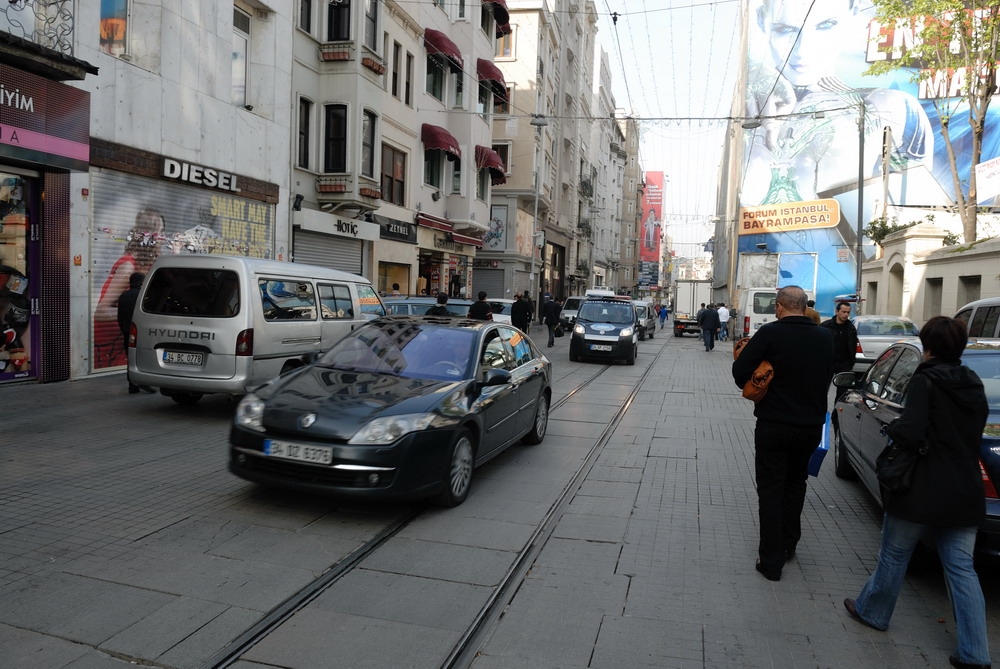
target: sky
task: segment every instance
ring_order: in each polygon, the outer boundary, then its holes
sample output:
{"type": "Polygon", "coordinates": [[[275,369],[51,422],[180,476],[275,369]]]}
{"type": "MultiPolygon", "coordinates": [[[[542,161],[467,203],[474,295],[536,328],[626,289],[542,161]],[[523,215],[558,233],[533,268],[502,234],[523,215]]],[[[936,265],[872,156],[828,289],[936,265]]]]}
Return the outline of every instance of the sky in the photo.
{"type": "Polygon", "coordinates": [[[725,130],[741,62],[738,10],[742,0],[595,0],[598,13],[598,44],[609,56],[616,106],[627,115],[641,119],[640,165],[644,170],[665,172],[663,216],[679,256],[699,257],[704,243],[712,236],[717,183],[725,130]]]}

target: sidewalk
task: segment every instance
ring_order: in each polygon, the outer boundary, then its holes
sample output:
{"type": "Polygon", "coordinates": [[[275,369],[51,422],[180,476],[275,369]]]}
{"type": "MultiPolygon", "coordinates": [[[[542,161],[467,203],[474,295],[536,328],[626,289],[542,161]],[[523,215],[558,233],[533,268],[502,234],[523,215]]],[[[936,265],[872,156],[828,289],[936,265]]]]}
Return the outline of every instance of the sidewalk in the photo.
{"type": "MultiPolygon", "coordinates": [[[[543,445],[514,448],[477,471],[472,495],[458,508],[429,511],[244,655],[233,667],[438,667],[469,624],[650,364],[654,367],[584,478],[473,667],[481,668],[862,667],[947,667],[955,628],[940,572],[909,577],[890,630],[880,634],[849,619],[840,602],[857,593],[876,562],[880,512],[859,483],[837,480],[830,460],[809,486],[798,553],[775,584],[754,571],[757,539],[752,443],[753,409],[730,380],[731,342],[707,354],[698,338],[672,338],[665,330],[641,345],[635,366],[615,365],[593,387],[571,392],[601,369],[597,364],[568,362],[566,336],[545,352],[554,361],[554,399],[570,398],[554,412],[543,445]]],[[[255,487],[230,475],[224,466],[232,403],[218,397],[184,409],[159,396],[128,395],[121,375],[59,384],[0,387],[8,412],[8,438],[0,452],[0,667],[123,669],[133,662],[164,667],[200,667],[224,645],[391,521],[398,506],[350,505],[255,487]]],[[[998,653],[1000,578],[992,570],[984,581],[994,653],[998,653]]]]}

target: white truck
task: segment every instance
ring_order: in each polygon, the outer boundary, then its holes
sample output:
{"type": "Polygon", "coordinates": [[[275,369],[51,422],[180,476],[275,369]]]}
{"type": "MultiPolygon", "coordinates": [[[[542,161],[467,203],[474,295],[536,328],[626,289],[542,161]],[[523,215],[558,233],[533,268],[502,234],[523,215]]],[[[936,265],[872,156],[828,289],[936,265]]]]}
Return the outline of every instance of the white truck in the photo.
{"type": "Polygon", "coordinates": [[[701,329],[697,322],[696,316],[702,304],[707,304],[712,301],[712,282],[707,280],[680,280],[676,282],[673,309],[673,332],[675,337],[682,337],[686,332],[700,336],[701,329]]]}

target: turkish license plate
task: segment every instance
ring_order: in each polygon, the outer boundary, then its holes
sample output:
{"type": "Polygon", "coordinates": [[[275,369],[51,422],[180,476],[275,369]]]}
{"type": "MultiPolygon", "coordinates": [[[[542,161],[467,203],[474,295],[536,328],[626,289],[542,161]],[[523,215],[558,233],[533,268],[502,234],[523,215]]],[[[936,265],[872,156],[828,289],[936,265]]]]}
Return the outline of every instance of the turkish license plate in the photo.
{"type": "Polygon", "coordinates": [[[203,365],[203,353],[163,351],[163,362],[171,364],[194,365],[203,365]]]}
{"type": "Polygon", "coordinates": [[[596,344],[591,344],[590,349],[593,351],[610,352],[614,349],[612,345],[596,344]]]}
{"type": "Polygon", "coordinates": [[[328,465],[332,463],[332,447],[306,445],[267,439],[264,444],[264,453],[268,456],[311,463],[328,465]]]}

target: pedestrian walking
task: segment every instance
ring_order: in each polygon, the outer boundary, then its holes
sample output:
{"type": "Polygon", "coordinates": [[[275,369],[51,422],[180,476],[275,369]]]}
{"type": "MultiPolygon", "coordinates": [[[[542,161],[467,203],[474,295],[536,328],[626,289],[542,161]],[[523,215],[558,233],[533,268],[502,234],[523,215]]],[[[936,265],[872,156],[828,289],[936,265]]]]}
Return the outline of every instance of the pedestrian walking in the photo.
{"type": "MultiPolygon", "coordinates": [[[[822,322],[821,326],[830,330],[834,335],[834,373],[852,371],[854,366],[858,341],[856,327],[850,322],[851,304],[845,301],[840,301],[837,305],[834,317],[822,322]]],[[[841,399],[849,389],[837,387],[835,397],[835,402],[841,399]]]]}
{"type": "Polygon", "coordinates": [[[720,327],[718,339],[725,342],[728,338],[728,323],[730,316],[729,312],[724,303],[718,303],[718,314],[720,323],[720,327]]]}
{"type": "Polygon", "coordinates": [[[398,283],[393,283],[392,286],[392,290],[390,294],[390,295],[394,297],[398,297],[401,296],[400,289],[400,287],[398,283]]]}
{"type": "Polygon", "coordinates": [[[888,436],[902,448],[927,448],[917,464],[910,489],[898,492],[883,489],[884,520],[877,566],[856,599],[845,599],[844,605],[851,617],[867,626],[883,631],[888,628],[912,553],[924,533],[933,537],[943,568],[957,628],[957,649],[949,658],[951,665],[961,669],[982,669],[990,666],[984,595],[972,560],[978,527],[985,515],[983,479],[979,463],[980,446],[989,408],[982,380],[959,361],[968,340],[964,322],[944,316],[932,317],[919,331],[924,356],[911,377],[901,415],[886,427],[888,436]]]}
{"type": "Polygon", "coordinates": [[[666,305],[661,305],[658,314],[659,318],[660,328],[662,330],[669,313],[669,310],[666,305]]]}
{"type": "Polygon", "coordinates": [[[487,291],[480,291],[477,296],[477,301],[470,306],[468,314],[469,318],[480,320],[493,320],[491,305],[487,301],[487,291]]]}
{"type": "Polygon", "coordinates": [[[833,337],[828,329],[819,327],[804,315],[806,294],[799,286],[786,286],[777,292],[775,313],[776,319],[761,326],[734,362],[731,370],[736,385],[742,388],[762,361],[768,361],[773,368],[773,378],[763,399],[755,404],[755,467],[760,533],[756,570],[769,580],[779,581],[784,562],[794,556],[801,534],[800,518],[805,498],[808,461],[820,441],[826,418],[828,388],[833,372],[833,337]]]}
{"type": "Polygon", "coordinates": [[[426,311],[426,315],[439,316],[451,316],[450,312],[447,307],[448,298],[448,294],[444,292],[439,292],[436,299],[436,304],[426,311]]]}
{"type": "Polygon", "coordinates": [[[527,333],[530,322],[532,313],[531,306],[525,294],[515,294],[515,301],[511,306],[511,324],[527,333]]]}
{"type": "Polygon", "coordinates": [[[543,309],[543,321],[548,330],[548,347],[554,347],[555,330],[559,326],[562,307],[561,301],[550,299],[545,302],[543,309]]]}
{"type": "Polygon", "coordinates": [[[702,309],[699,313],[697,320],[698,324],[701,328],[706,351],[714,350],[714,341],[720,327],[719,314],[711,304],[706,308],[702,309]]]}
{"type": "MultiPolygon", "coordinates": [[[[125,348],[127,352],[132,319],[138,296],[145,274],[141,272],[133,272],[129,277],[129,289],[120,294],[117,303],[117,320],[123,339],[125,348]]],[[[142,391],[151,393],[156,392],[150,386],[133,384],[129,378],[127,369],[126,376],[128,380],[128,394],[136,394],[142,391]]]]}

